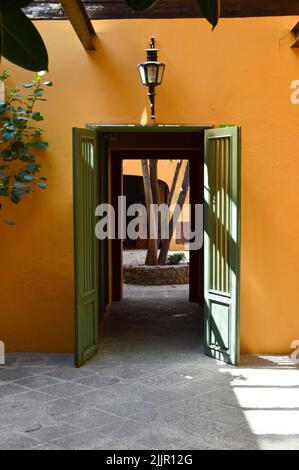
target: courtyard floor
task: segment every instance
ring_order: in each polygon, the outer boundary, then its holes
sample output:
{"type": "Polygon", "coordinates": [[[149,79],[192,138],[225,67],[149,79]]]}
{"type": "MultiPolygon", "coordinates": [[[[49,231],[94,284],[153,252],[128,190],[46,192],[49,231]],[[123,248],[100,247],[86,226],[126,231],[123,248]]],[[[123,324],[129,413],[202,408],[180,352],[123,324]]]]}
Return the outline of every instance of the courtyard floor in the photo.
{"type": "Polygon", "coordinates": [[[286,356],[243,356],[240,367],[232,367],[206,357],[202,351],[202,316],[196,304],[189,304],[187,287],[137,288],[125,285],[125,301],[112,306],[102,326],[99,354],[81,369],[74,369],[72,355],[12,354],[7,355],[7,366],[0,366],[0,449],[131,449],[192,449],[299,449],[299,367],[286,356]]]}
{"type": "MultiPolygon", "coordinates": [[[[124,265],[133,265],[140,264],[144,266],[147,253],[147,250],[139,250],[135,249],[137,250],[124,250],[123,253],[123,261],[124,265]]],[[[189,262],[190,256],[189,251],[187,250],[185,251],[169,251],[168,255],[171,255],[179,253],[184,254],[187,262],[189,262]]],[[[158,252],[159,254],[159,249],[158,252]]]]}

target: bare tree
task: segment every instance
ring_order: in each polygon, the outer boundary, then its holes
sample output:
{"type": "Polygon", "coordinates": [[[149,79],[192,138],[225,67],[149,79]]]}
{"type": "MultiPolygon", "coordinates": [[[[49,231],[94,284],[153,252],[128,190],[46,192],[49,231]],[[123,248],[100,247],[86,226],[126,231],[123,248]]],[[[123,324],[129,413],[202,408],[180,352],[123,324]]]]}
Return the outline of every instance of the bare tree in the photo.
{"type": "MultiPolygon", "coordinates": [[[[158,160],[156,159],[151,159],[150,161],[149,159],[150,179],[151,187],[153,203],[157,205],[158,207],[160,204],[160,195],[158,175],[158,160]]],[[[157,225],[157,248],[158,250],[160,246],[161,230],[161,216],[159,212],[158,216],[157,225]]],[[[146,258],[145,263],[147,266],[149,263],[149,251],[148,249],[146,258]]],[[[158,253],[157,256],[158,258],[158,253]]]]}
{"type": "Polygon", "coordinates": [[[167,257],[170,246],[171,241],[181,212],[186,199],[189,187],[190,182],[189,174],[189,170],[190,166],[188,161],[186,168],[183,180],[182,187],[178,199],[177,203],[181,211],[175,211],[174,215],[171,218],[169,224],[169,238],[161,240],[161,247],[158,262],[159,265],[166,265],[167,257]]]}
{"type": "MultiPolygon", "coordinates": [[[[160,198],[158,174],[158,160],[141,160],[144,187],[146,210],[147,208],[149,226],[151,223],[151,233],[156,235],[154,240],[149,234],[148,241],[148,249],[145,264],[148,265],[165,265],[166,263],[171,241],[188,192],[189,186],[189,161],[187,164],[183,180],[182,188],[179,195],[177,203],[180,209],[171,217],[170,221],[168,221],[168,214],[166,214],[166,220],[156,219],[150,216],[152,204],[160,205],[160,198]],[[164,224],[169,222],[169,238],[161,240],[161,224],[164,224]],[[158,250],[160,247],[160,253],[158,258],[158,250]]],[[[167,199],[167,205],[169,208],[174,196],[176,187],[183,164],[183,160],[179,160],[177,163],[171,187],[167,199]]]]}
{"type": "MultiPolygon", "coordinates": [[[[168,208],[169,208],[173,199],[178,180],[182,166],[183,162],[183,160],[178,160],[177,163],[169,194],[168,195],[166,205],[167,203],[168,208]]],[[[160,227],[161,229],[161,225],[165,225],[168,221],[168,215],[167,211],[164,217],[164,218],[161,222],[160,227]]],[[[160,249],[161,245],[161,231],[160,229],[159,234],[158,246],[160,249]]]]}
{"type": "Polygon", "coordinates": [[[150,174],[151,190],[152,188],[153,203],[159,205],[160,203],[160,193],[159,189],[158,172],[158,160],[156,159],[152,159],[150,160],[149,161],[150,174]]]}
{"type": "Polygon", "coordinates": [[[183,161],[184,160],[178,160],[175,171],[173,179],[171,188],[167,199],[167,203],[168,207],[170,207],[175,191],[175,190],[180,172],[182,167],[183,161]]]}
{"type": "Polygon", "coordinates": [[[157,265],[157,254],[158,250],[157,243],[157,229],[155,226],[156,222],[154,217],[151,217],[153,202],[153,195],[152,191],[150,175],[148,161],[147,159],[142,159],[141,162],[143,178],[145,198],[145,202],[148,216],[148,225],[151,229],[148,238],[148,250],[146,264],[151,265],[157,265]],[[155,236],[151,237],[151,232],[155,236]]]}

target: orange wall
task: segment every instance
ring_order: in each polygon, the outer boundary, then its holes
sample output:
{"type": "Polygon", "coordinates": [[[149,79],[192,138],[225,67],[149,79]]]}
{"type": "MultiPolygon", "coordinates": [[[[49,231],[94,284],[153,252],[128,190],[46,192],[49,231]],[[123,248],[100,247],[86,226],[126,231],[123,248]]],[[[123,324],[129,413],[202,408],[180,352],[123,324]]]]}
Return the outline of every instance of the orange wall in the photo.
{"type": "MultiPolygon", "coordinates": [[[[86,122],[137,123],[146,121],[146,91],[139,83],[136,64],[145,57],[143,50],[152,34],[156,36],[161,58],[168,64],[163,85],[158,91],[157,108],[159,123],[236,123],[243,127],[242,204],[242,250],[241,343],[243,352],[288,352],[291,340],[299,338],[298,303],[299,255],[299,144],[299,107],[290,104],[290,82],[299,78],[299,52],[290,48],[287,33],[298,19],[294,18],[223,20],[213,33],[203,20],[169,20],[95,21],[94,25],[99,37],[97,51],[87,54],[82,48],[69,23],[64,21],[42,22],[37,23],[48,47],[50,58],[50,78],[56,86],[48,91],[49,102],[42,106],[46,120],[44,124],[51,147],[43,159],[45,172],[49,178],[50,189],[31,197],[19,207],[6,206],[6,216],[17,221],[17,227],[0,226],[1,263],[1,301],[0,338],[5,341],[9,350],[44,351],[72,351],[74,346],[73,322],[72,176],[71,126],[84,126],[86,122]]],[[[30,73],[9,65],[9,69],[17,83],[30,80],[30,73]]]]}

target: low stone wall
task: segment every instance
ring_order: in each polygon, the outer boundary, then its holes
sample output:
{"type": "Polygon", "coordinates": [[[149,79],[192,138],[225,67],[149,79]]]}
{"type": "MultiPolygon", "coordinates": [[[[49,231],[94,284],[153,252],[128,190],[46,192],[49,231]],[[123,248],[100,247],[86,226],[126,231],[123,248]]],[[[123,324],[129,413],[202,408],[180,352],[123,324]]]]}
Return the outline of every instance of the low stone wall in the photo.
{"type": "Polygon", "coordinates": [[[183,265],[177,265],[172,266],[170,265],[164,266],[124,265],[124,282],[129,284],[142,285],[174,285],[189,284],[189,265],[185,264],[183,265]]]}

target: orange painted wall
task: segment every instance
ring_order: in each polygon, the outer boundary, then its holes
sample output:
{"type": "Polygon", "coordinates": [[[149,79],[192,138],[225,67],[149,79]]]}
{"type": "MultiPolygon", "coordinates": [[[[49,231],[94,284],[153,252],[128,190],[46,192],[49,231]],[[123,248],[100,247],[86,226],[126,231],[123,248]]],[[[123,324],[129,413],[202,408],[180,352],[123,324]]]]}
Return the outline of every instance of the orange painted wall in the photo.
{"type": "MultiPolygon", "coordinates": [[[[6,216],[17,221],[17,227],[0,226],[1,263],[1,297],[0,338],[5,341],[9,350],[24,351],[70,351],[74,349],[73,320],[72,176],[71,126],[84,126],[86,122],[137,123],[146,121],[146,90],[140,86],[136,65],[144,56],[143,50],[152,34],[156,37],[161,57],[167,64],[165,80],[158,92],[157,108],[159,123],[236,123],[243,127],[242,202],[242,278],[241,301],[241,346],[243,352],[258,352],[279,353],[288,351],[291,340],[299,338],[298,303],[299,257],[299,107],[290,104],[290,82],[299,78],[299,52],[290,48],[287,33],[298,19],[290,18],[223,20],[213,33],[203,20],[168,20],[96,21],[94,25],[99,37],[97,51],[87,54],[82,48],[69,23],[64,21],[42,22],[36,23],[49,47],[51,78],[56,86],[48,91],[49,102],[43,106],[46,120],[44,124],[51,147],[43,159],[45,172],[49,178],[50,189],[27,199],[20,207],[6,207],[6,216]]],[[[10,65],[9,69],[17,83],[29,80],[32,74],[10,65]]]]}

